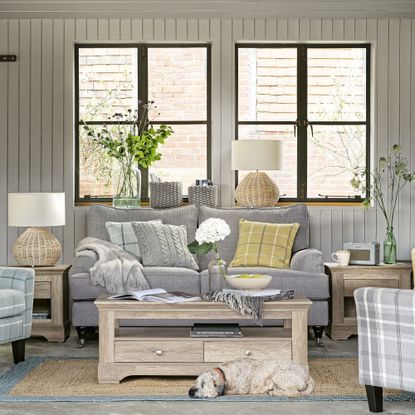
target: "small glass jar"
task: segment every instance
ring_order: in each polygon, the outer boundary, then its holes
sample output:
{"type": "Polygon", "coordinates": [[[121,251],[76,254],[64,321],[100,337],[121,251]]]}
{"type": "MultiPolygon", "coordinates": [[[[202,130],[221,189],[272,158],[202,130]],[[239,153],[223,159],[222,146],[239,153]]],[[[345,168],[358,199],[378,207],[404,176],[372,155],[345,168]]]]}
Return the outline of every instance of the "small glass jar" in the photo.
{"type": "Polygon", "coordinates": [[[209,290],[222,290],[225,286],[226,281],[225,277],[227,274],[227,265],[225,261],[221,259],[218,253],[216,253],[214,258],[210,261],[208,265],[209,281],[209,290]]]}

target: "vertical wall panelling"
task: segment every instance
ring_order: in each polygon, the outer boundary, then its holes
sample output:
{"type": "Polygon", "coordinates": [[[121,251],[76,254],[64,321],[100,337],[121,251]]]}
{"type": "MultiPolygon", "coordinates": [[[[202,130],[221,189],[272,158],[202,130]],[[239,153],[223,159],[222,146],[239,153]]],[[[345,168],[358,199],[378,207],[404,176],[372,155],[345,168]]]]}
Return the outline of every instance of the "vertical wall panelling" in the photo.
{"type": "Polygon", "coordinates": [[[210,23],[209,19],[205,18],[201,18],[203,19],[198,19],[198,26],[199,40],[204,41],[206,41],[210,39],[210,23]]]}
{"type": "MultiPolygon", "coordinates": [[[[93,41],[98,39],[98,20],[96,19],[87,19],[86,24],[87,33],[87,37],[88,41],[93,41]]],[[[106,23],[104,24],[108,26],[108,20],[104,19],[106,23]]],[[[108,36],[105,37],[108,38],[108,36]]]]}
{"type": "Polygon", "coordinates": [[[345,39],[344,38],[344,20],[342,19],[334,19],[333,22],[333,40],[337,40],[336,41],[345,39]]]}
{"type": "Polygon", "coordinates": [[[165,36],[166,40],[175,40],[176,38],[176,20],[172,18],[168,18],[165,22],[165,36]]]}
{"type": "Polygon", "coordinates": [[[353,242],[354,240],[354,232],[353,221],[354,219],[353,210],[343,210],[342,215],[342,220],[343,238],[343,242],[353,242]]]}
{"type": "Polygon", "coordinates": [[[180,41],[186,41],[187,39],[187,20],[182,18],[178,18],[177,20],[176,18],[176,32],[177,40],[180,41]]]}
{"type": "MultiPolygon", "coordinates": [[[[131,19],[121,19],[120,28],[120,38],[122,41],[126,41],[131,40],[132,35],[131,32],[131,19]]],[[[158,19],[156,20],[160,20],[162,19],[158,19]]]]}
{"type": "Polygon", "coordinates": [[[255,36],[255,20],[253,19],[248,19],[243,19],[243,40],[254,40],[255,36]]]}
{"type": "MultiPolygon", "coordinates": [[[[8,63],[0,65],[0,145],[1,149],[0,154],[0,202],[0,229],[2,230],[0,233],[0,264],[7,264],[7,235],[8,231],[7,214],[7,180],[8,174],[7,170],[8,166],[7,151],[8,145],[7,141],[8,137],[8,74],[10,66],[14,67],[17,63],[8,63]]],[[[0,54],[8,54],[8,20],[0,20],[0,54]]]]}
{"type": "Polygon", "coordinates": [[[365,214],[362,208],[361,210],[355,210],[354,213],[353,221],[354,233],[354,242],[365,242],[364,237],[365,215],[365,214]]]}
{"type": "Polygon", "coordinates": [[[188,19],[187,24],[187,40],[190,41],[197,41],[199,36],[198,31],[198,23],[197,19],[192,18],[194,19],[188,19]]]}
{"type": "Polygon", "coordinates": [[[277,35],[277,24],[276,19],[267,19],[266,22],[266,33],[265,38],[268,40],[275,40],[277,35]]]}
{"type": "Polygon", "coordinates": [[[355,30],[355,23],[353,19],[345,19],[344,24],[344,36],[345,40],[351,41],[354,40],[355,30]]]}
{"type": "Polygon", "coordinates": [[[313,247],[320,247],[320,211],[319,209],[314,207],[310,207],[309,209],[310,231],[310,246],[313,247]]]}
{"type": "MultiPolygon", "coordinates": [[[[52,113],[53,119],[52,170],[52,192],[60,192],[64,191],[64,179],[63,175],[64,155],[63,129],[64,121],[63,117],[64,111],[64,20],[56,18],[53,22],[53,104],[52,113]]],[[[63,231],[62,227],[55,227],[54,232],[55,236],[63,243],[63,231]]]]}
{"type": "Polygon", "coordinates": [[[357,19],[355,23],[355,39],[363,41],[367,39],[366,26],[366,20],[364,19],[357,19]]]}
{"type": "Polygon", "coordinates": [[[98,35],[98,40],[102,40],[104,41],[109,39],[109,23],[108,19],[104,18],[100,18],[102,19],[98,19],[97,25],[98,35]]]}
{"type": "Polygon", "coordinates": [[[288,22],[288,39],[291,40],[298,40],[299,38],[300,31],[299,24],[299,19],[289,19],[288,22]]]}
{"type": "Polygon", "coordinates": [[[154,35],[153,28],[153,19],[143,19],[143,40],[153,40],[154,35]]]}
{"type": "Polygon", "coordinates": [[[323,19],[322,22],[322,40],[331,40],[333,35],[333,21],[330,19],[323,19]]]}
{"type": "Polygon", "coordinates": [[[324,259],[327,260],[330,258],[332,250],[332,224],[331,211],[328,207],[327,209],[322,209],[319,211],[320,233],[320,244],[319,248],[324,252],[324,259]]]}
{"type": "Polygon", "coordinates": [[[131,29],[132,33],[132,40],[133,40],[137,41],[142,40],[142,31],[143,33],[142,26],[142,19],[132,19],[131,29]]]}
{"type": "Polygon", "coordinates": [[[257,18],[254,22],[254,36],[256,40],[258,40],[263,41],[265,38],[266,40],[265,29],[265,19],[261,19],[257,18]]]}
{"type": "Polygon", "coordinates": [[[331,222],[332,226],[331,237],[331,251],[336,251],[342,249],[343,241],[343,228],[342,224],[343,220],[343,212],[337,209],[336,210],[332,210],[331,215],[331,222]]]}
{"type": "Polygon", "coordinates": [[[42,57],[41,49],[42,45],[42,21],[38,19],[31,20],[31,52],[30,57],[31,61],[30,90],[30,175],[29,179],[30,191],[38,193],[41,189],[41,151],[42,147],[41,142],[41,111],[42,107],[41,102],[42,95],[41,91],[42,83],[41,73],[42,63],[41,61],[42,57]]]}
{"type": "Polygon", "coordinates": [[[49,193],[52,189],[52,116],[53,100],[53,62],[52,58],[53,50],[52,44],[53,40],[53,19],[42,20],[41,75],[42,79],[41,86],[41,191],[49,193]]]}
{"type": "Polygon", "coordinates": [[[278,40],[287,40],[288,38],[288,23],[287,19],[278,19],[277,28],[277,36],[278,40]]]}
{"type": "Polygon", "coordinates": [[[31,21],[27,19],[20,20],[20,29],[19,40],[20,44],[19,87],[19,134],[18,138],[19,142],[19,192],[26,192],[30,191],[30,118],[31,114],[30,101],[28,98],[28,91],[30,91],[30,76],[31,64],[30,53],[31,21]]]}
{"type": "Polygon", "coordinates": [[[64,233],[63,260],[64,263],[71,263],[73,258],[74,236],[74,227],[75,213],[73,209],[74,197],[74,136],[73,130],[74,118],[73,85],[74,71],[74,57],[73,48],[75,40],[75,21],[70,19],[66,19],[64,29],[64,86],[64,98],[63,105],[64,111],[63,134],[64,161],[63,165],[66,214],[66,224],[63,229],[64,233]]]}
{"type": "Polygon", "coordinates": [[[84,19],[76,19],[75,24],[75,29],[76,37],[77,41],[81,41],[86,40],[87,36],[87,31],[86,20],[84,19]]]}
{"type": "MultiPolygon", "coordinates": [[[[8,89],[7,94],[8,98],[7,107],[7,137],[8,141],[7,152],[7,192],[19,192],[19,72],[20,60],[19,37],[19,20],[12,19],[8,21],[8,54],[16,54],[19,58],[16,63],[8,63],[8,89]]],[[[8,264],[16,263],[12,254],[12,247],[18,235],[18,230],[14,226],[8,229],[8,264]]]]}
{"type": "Polygon", "coordinates": [[[110,19],[109,24],[109,36],[110,40],[114,41],[116,40],[120,40],[121,33],[120,30],[120,20],[118,19],[110,19]]]}
{"type": "Polygon", "coordinates": [[[301,19],[300,22],[300,31],[299,35],[301,40],[311,39],[310,38],[310,20],[308,19],[301,19]]]}
{"type": "Polygon", "coordinates": [[[322,29],[322,23],[321,19],[312,19],[310,23],[310,34],[311,40],[315,40],[313,41],[319,40],[321,39],[322,29]]]}
{"type": "Polygon", "coordinates": [[[160,40],[160,41],[165,39],[165,20],[161,18],[154,20],[154,39],[156,40],[160,40]]]}

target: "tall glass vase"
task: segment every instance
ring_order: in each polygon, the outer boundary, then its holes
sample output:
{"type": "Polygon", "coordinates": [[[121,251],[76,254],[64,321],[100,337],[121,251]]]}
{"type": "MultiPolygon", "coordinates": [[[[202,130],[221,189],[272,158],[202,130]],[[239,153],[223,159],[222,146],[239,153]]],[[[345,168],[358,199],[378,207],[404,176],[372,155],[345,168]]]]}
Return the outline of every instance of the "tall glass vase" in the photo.
{"type": "Polygon", "coordinates": [[[123,161],[117,161],[114,162],[112,179],[113,185],[113,207],[120,208],[139,208],[141,201],[141,172],[136,164],[127,160],[123,161]]]}
{"type": "Polygon", "coordinates": [[[388,226],[390,227],[387,227],[386,237],[383,244],[384,248],[384,263],[387,264],[395,264],[397,261],[397,245],[393,230],[393,226],[388,226]]]}
{"type": "Polygon", "coordinates": [[[220,258],[219,254],[216,253],[214,259],[211,260],[208,265],[209,281],[209,290],[222,290],[225,286],[225,277],[227,274],[227,265],[224,260],[220,258]]]}

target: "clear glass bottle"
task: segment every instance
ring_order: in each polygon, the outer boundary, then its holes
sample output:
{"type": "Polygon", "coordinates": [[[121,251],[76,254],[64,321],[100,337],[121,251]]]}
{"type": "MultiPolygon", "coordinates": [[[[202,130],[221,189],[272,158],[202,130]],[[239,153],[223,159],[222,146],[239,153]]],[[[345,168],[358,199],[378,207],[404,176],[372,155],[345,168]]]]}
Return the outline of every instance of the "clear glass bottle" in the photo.
{"type": "Polygon", "coordinates": [[[384,263],[387,264],[395,264],[397,261],[397,245],[396,240],[394,235],[393,226],[388,226],[387,229],[386,235],[383,246],[384,248],[384,263]]]}
{"type": "Polygon", "coordinates": [[[208,265],[209,279],[209,290],[220,290],[224,288],[226,282],[225,277],[227,274],[227,265],[225,261],[221,259],[217,251],[214,258],[210,261],[208,265]]]}

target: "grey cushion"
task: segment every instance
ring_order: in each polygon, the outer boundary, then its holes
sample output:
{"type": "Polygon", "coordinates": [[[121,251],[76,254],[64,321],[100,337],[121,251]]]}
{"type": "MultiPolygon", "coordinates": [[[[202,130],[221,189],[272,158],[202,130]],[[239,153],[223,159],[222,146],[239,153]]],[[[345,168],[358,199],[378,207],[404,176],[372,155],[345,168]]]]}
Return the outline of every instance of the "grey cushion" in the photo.
{"type": "MultiPolygon", "coordinates": [[[[317,299],[321,300],[329,298],[329,283],[328,276],[323,273],[311,273],[282,269],[263,267],[228,267],[228,274],[232,275],[244,273],[255,273],[271,275],[273,279],[267,288],[272,288],[286,290],[294,290],[296,294],[300,294],[304,295],[310,299],[317,299]]],[[[209,272],[206,269],[202,274],[209,272]]]]}
{"type": "MultiPolygon", "coordinates": [[[[184,291],[194,294],[201,293],[200,276],[198,272],[186,268],[170,267],[144,267],[142,270],[151,288],[162,288],[168,291],[184,291]]],[[[106,292],[105,287],[92,285],[89,273],[80,273],[70,276],[70,295],[73,300],[94,300],[102,293],[106,292]]]]}
{"type": "MultiPolygon", "coordinates": [[[[293,253],[309,247],[309,218],[306,206],[302,204],[279,208],[257,208],[253,209],[245,208],[230,208],[226,209],[212,208],[204,206],[200,207],[199,218],[199,223],[211,217],[220,218],[226,221],[231,229],[231,234],[223,241],[219,242],[219,252],[222,258],[229,264],[234,256],[237,244],[239,233],[239,223],[240,219],[245,219],[251,221],[275,223],[299,223],[300,226],[295,239],[293,247],[293,253]]],[[[199,261],[200,269],[206,269],[213,254],[208,255],[200,256],[199,261]]]]}
{"type": "MultiPolygon", "coordinates": [[[[105,225],[111,242],[116,245],[129,252],[137,258],[141,263],[142,257],[139,247],[138,241],[136,235],[132,226],[132,222],[106,222],[105,225]]],[[[162,223],[160,220],[152,222],[162,223]]]]}
{"type": "Polygon", "coordinates": [[[197,270],[198,266],[187,246],[187,237],[186,228],[183,224],[179,226],[163,224],[152,222],[133,222],[132,226],[136,234],[140,252],[142,256],[142,262],[144,266],[153,266],[182,267],[197,270]]]}
{"type": "Polygon", "coordinates": [[[198,208],[193,205],[184,206],[179,208],[163,209],[139,208],[141,209],[117,209],[112,207],[101,205],[93,205],[88,209],[86,221],[86,230],[87,236],[91,236],[100,239],[109,241],[109,236],[105,226],[105,222],[122,222],[160,220],[165,224],[180,225],[185,225],[188,237],[188,242],[193,242],[197,226],[198,208]]]}
{"type": "Polygon", "coordinates": [[[296,271],[301,271],[311,273],[324,273],[324,267],[323,256],[322,252],[315,249],[306,249],[294,253],[291,259],[290,268],[296,271]]]}

